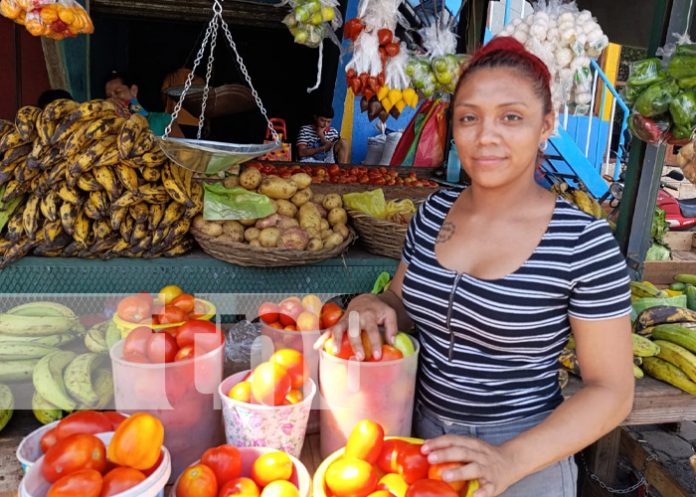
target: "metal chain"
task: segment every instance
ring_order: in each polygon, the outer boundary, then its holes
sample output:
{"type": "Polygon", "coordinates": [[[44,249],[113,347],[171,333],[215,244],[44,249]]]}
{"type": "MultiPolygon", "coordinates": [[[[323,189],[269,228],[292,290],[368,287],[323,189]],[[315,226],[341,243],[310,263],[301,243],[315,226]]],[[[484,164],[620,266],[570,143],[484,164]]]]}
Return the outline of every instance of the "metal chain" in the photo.
{"type": "Polygon", "coordinates": [[[204,124],[204,123],[208,97],[209,97],[210,83],[215,56],[215,52],[219,27],[219,20],[222,16],[216,11],[212,21],[211,21],[214,25],[212,33],[210,52],[207,64],[206,78],[202,102],[201,113],[199,117],[199,121],[197,133],[197,139],[200,141],[204,124]]]}
{"type": "MultiPolygon", "coordinates": [[[[642,472],[636,471],[640,477],[639,481],[635,484],[625,489],[617,489],[608,485],[589,469],[587,462],[583,454],[580,452],[579,457],[582,463],[584,469],[589,478],[595,482],[604,490],[612,494],[623,495],[629,494],[644,486],[647,496],[647,491],[649,485],[642,472]]],[[[658,458],[654,455],[649,455],[644,462],[647,463],[658,458]]]]}

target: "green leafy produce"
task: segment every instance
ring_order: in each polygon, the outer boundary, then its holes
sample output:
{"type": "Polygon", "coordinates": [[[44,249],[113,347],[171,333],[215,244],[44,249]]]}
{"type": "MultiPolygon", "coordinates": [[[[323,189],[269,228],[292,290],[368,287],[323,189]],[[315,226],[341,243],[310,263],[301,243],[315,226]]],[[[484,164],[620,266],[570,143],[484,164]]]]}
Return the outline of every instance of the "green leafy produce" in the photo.
{"type": "Polygon", "coordinates": [[[696,56],[696,44],[683,44],[681,45],[677,45],[676,48],[676,52],[675,50],[676,55],[691,55],[696,56]]]}
{"type": "Polygon", "coordinates": [[[677,127],[684,127],[691,128],[696,122],[696,92],[681,92],[670,102],[669,109],[673,121],[677,127]]]}
{"type": "Polygon", "coordinates": [[[665,245],[664,238],[669,229],[669,225],[666,220],[666,216],[665,211],[659,208],[656,208],[655,211],[652,224],[651,229],[652,240],[656,243],[665,245]]]}
{"type": "Polygon", "coordinates": [[[670,79],[656,83],[648,87],[635,101],[634,109],[640,114],[646,117],[652,117],[668,112],[671,101],[676,97],[680,90],[675,81],[670,79]]]}
{"type": "Polygon", "coordinates": [[[675,79],[682,79],[694,76],[696,76],[696,55],[675,55],[670,60],[667,69],[667,73],[675,79]]]}
{"type": "Polygon", "coordinates": [[[631,65],[629,78],[627,84],[634,87],[651,85],[666,79],[666,74],[662,68],[662,62],[657,58],[650,58],[638,61],[637,61],[631,65]]]}

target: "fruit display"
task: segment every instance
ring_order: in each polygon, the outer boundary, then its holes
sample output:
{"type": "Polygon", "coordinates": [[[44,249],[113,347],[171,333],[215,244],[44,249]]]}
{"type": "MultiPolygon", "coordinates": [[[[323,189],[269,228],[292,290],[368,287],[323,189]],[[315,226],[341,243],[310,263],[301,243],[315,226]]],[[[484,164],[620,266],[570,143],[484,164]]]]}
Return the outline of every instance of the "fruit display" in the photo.
{"type": "Polygon", "coordinates": [[[258,310],[258,316],[267,326],[288,331],[305,332],[323,330],[335,325],[343,315],[343,308],[332,302],[322,303],[318,296],[309,294],[301,298],[297,297],[289,297],[278,303],[268,302],[261,304],[258,310]]]}
{"type": "Polygon", "coordinates": [[[260,364],[255,368],[240,382],[230,388],[227,394],[231,399],[241,402],[271,406],[278,406],[296,404],[304,399],[304,390],[305,384],[309,377],[309,370],[302,353],[292,349],[282,349],[275,352],[267,361],[260,364]]]}
{"type": "Polygon", "coordinates": [[[59,421],[56,426],[44,433],[41,437],[39,444],[41,452],[45,454],[47,451],[59,442],[73,435],[80,434],[88,434],[95,435],[99,433],[111,432],[117,429],[127,417],[115,411],[106,412],[90,411],[80,411],[71,414],[59,421]]]}
{"type": "Polygon", "coordinates": [[[70,37],[74,37],[80,34],[91,34],[95,31],[92,21],[88,13],[80,4],[73,0],[0,0],[0,14],[24,26],[29,33],[34,36],[42,36],[56,40],[60,40],[70,37]]]}
{"type": "Polygon", "coordinates": [[[290,0],[291,11],[285,17],[283,21],[293,36],[296,43],[316,49],[326,37],[336,38],[333,32],[341,27],[342,21],[341,15],[338,9],[339,3],[335,0],[290,0]]]}
{"type": "Polygon", "coordinates": [[[455,463],[446,463],[431,465],[426,456],[421,453],[422,440],[386,437],[383,427],[378,423],[369,419],[363,419],[358,422],[349,434],[344,448],[340,449],[323,462],[314,479],[314,495],[324,497],[366,497],[370,495],[379,495],[399,497],[420,497],[427,496],[454,497],[470,497],[480,487],[477,480],[444,482],[442,475],[443,471],[459,466],[455,463]]]}
{"type": "Polygon", "coordinates": [[[17,113],[14,127],[5,127],[0,142],[0,182],[3,204],[21,197],[21,202],[9,218],[0,238],[0,252],[4,255],[0,267],[4,267],[32,251],[35,255],[95,258],[176,256],[187,252],[192,242],[187,236],[192,219],[202,208],[203,189],[192,180],[192,173],[167,160],[142,115],[134,114],[127,119],[118,116],[115,104],[104,100],[93,100],[82,103],[61,99],[51,103],[42,111],[35,107],[23,107],[17,113]]]}

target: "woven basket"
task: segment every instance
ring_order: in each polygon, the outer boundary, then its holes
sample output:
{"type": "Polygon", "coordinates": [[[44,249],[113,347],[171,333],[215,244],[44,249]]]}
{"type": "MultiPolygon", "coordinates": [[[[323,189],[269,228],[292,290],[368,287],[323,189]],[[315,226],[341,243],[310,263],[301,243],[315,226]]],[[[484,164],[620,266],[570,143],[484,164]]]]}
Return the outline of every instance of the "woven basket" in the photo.
{"type": "Polygon", "coordinates": [[[373,217],[357,210],[346,209],[358,234],[364,246],[370,253],[394,259],[400,259],[408,225],[394,223],[386,220],[373,217]]]}
{"type": "Polygon", "coordinates": [[[349,235],[340,246],[329,249],[323,249],[315,252],[274,248],[253,247],[245,243],[233,242],[217,237],[211,237],[204,234],[192,226],[191,232],[203,251],[213,257],[237,265],[249,267],[281,267],[306,265],[337,257],[344,253],[350,245],[354,243],[357,237],[354,231],[349,228],[349,235]]]}

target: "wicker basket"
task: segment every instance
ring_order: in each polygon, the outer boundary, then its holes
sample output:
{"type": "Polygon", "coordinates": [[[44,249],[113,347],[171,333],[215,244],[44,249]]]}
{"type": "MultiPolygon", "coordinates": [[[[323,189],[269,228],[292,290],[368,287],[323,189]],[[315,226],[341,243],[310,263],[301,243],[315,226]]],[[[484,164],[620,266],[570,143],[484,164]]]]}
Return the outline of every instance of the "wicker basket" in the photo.
{"type": "Polygon", "coordinates": [[[408,225],[395,223],[382,219],[376,218],[359,211],[351,209],[346,209],[354,225],[363,244],[370,253],[394,259],[401,259],[402,250],[408,226],[408,225]]]}
{"type": "Polygon", "coordinates": [[[203,251],[213,257],[235,265],[250,267],[281,267],[305,265],[340,256],[357,238],[355,232],[349,228],[349,235],[340,246],[315,252],[274,248],[253,247],[248,244],[228,241],[223,238],[207,236],[192,226],[191,232],[203,251]]]}

